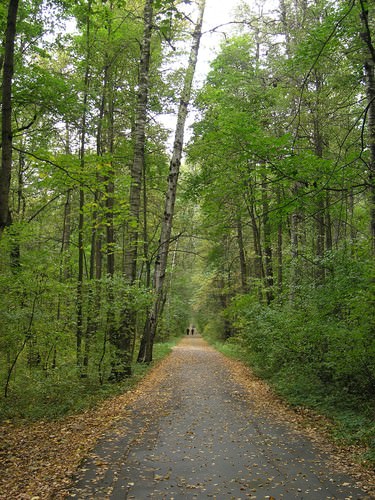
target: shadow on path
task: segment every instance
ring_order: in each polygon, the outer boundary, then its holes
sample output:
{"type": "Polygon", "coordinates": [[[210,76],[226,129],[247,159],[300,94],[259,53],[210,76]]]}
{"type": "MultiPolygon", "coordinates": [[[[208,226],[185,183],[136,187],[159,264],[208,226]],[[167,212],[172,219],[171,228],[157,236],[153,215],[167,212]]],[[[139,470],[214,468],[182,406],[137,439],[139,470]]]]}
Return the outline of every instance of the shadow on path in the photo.
{"type": "Polygon", "coordinates": [[[70,492],[70,498],[125,499],[182,499],[186,498],[243,499],[353,499],[371,498],[348,477],[330,470],[329,456],[318,450],[313,443],[286,422],[267,411],[267,406],[261,406],[250,388],[237,381],[224,357],[210,347],[198,336],[183,339],[164,363],[160,366],[156,385],[140,392],[139,396],[129,409],[129,418],[118,422],[100,441],[93,453],[85,462],[70,492]]]}

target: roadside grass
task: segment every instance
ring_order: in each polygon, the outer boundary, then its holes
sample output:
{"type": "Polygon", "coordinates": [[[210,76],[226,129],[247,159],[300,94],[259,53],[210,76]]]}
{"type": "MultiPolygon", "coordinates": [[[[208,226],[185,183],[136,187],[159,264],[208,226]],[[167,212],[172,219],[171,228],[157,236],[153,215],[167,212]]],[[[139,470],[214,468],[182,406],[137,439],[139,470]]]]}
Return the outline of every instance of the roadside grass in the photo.
{"type": "Polygon", "coordinates": [[[282,370],[275,373],[265,372],[252,358],[247,350],[234,342],[224,342],[208,340],[215,348],[227,356],[243,362],[252,369],[258,377],[268,382],[278,395],[284,399],[289,405],[297,411],[301,409],[310,409],[313,413],[329,418],[329,424],[324,428],[338,445],[358,447],[360,451],[356,459],[365,466],[371,468],[375,466],[375,411],[374,402],[366,400],[348,392],[343,393],[342,389],[324,384],[312,373],[303,370],[289,369],[282,370]]]}
{"type": "Polygon", "coordinates": [[[133,375],[120,383],[105,382],[101,384],[98,377],[93,375],[86,378],[79,378],[73,366],[69,365],[60,368],[54,372],[47,375],[42,371],[26,371],[22,374],[18,374],[16,382],[12,385],[8,398],[0,397],[0,422],[4,421],[16,423],[23,423],[41,420],[54,420],[84,411],[93,407],[106,399],[123,393],[130,390],[137,385],[144,376],[157,364],[170,353],[173,346],[178,342],[180,337],[176,337],[166,342],[154,344],[154,358],[152,364],[143,364],[133,363],[133,375]]]}

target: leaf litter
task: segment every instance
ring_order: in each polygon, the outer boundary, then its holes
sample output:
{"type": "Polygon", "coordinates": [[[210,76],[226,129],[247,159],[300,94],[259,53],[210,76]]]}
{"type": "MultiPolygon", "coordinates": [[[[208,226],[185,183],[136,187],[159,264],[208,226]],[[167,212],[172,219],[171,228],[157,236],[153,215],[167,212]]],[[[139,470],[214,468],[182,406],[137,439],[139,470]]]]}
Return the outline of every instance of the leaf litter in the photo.
{"type": "MultiPolygon", "coordinates": [[[[142,440],[142,436],[153,423],[152,413],[168,417],[170,412],[165,403],[172,395],[159,392],[155,398],[155,391],[162,381],[173,384],[173,377],[167,377],[175,368],[183,363],[182,358],[175,357],[172,353],[149,372],[136,388],[121,395],[109,399],[94,408],[73,416],[51,422],[41,422],[25,425],[17,425],[7,422],[0,426],[0,499],[10,499],[29,500],[66,498],[73,476],[101,438],[119,422],[123,422],[119,432],[126,432],[126,423],[129,419],[129,409],[141,398],[149,402],[148,409],[152,415],[147,414],[144,427],[138,430],[138,435],[132,437],[132,446],[142,440]]],[[[277,422],[285,422],[296,431],[305,435],[319,448],[330,455],[333,469],[351,475],[356,481],[357,485],[367,492],[368,498],[375,498],[374,479],[374,471],[367,470],[355,462],[354,456],[358,449],[354,447],[340,447],[329,439],[329,430],[332,424],[329,420],[306,409],[292,410],[277,396],[265,382],[257,378],[244,364],[217,353],[221,363],[229,371],[232,382],[237,385],[231,396],[236,399],[246,398],[251,400],[253,414],[267,414],[277,422]]],[[[214,350],[201,339],[197,337],[193,339],[185,339],[174,349],[178,351],[185,348],[210,351],[214,350]]],[[[103,470],[103,474],[112,465],[99,457],[96,462],[96,466],[103,470]]],[[[160,483],[169,479],[170,473],[154,475],[154,479],[160,483]]],[[[191,482],[185,482],[185,488],[199,489],[202,485],[191,482]]],[[[194,430],[187,430],[185,438],[189,441],[194,437],[194,430]]],[[[256,495],[257,488],[262,483],[258,481],[251,494],[256,495]]],[[[251,468],[257,471],[258,465],[255,459],[251,468]]],[[[267,477],[261,481],[271,482],[274,477],[267,477]]],[[[211,447],[207,441],[206,448],[211,447]]],[[[246,497],[251,498],[249,491],[246,497]]]]}

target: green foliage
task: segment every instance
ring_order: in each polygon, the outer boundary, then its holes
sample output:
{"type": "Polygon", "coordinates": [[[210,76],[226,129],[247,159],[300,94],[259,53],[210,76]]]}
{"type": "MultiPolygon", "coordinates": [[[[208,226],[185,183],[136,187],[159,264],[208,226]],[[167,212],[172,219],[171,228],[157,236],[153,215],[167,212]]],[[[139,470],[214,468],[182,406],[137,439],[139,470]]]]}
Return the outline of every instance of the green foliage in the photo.
{"type": "Polygon", "coordinates": [[[0,421],[11,419],[17,421],[47,420],[60,418],[70,414],[80,412],[93,407],[105,399],[129,390],[139,382],[155,364],[168,355],[176,341],[176,337],[168,342],[156,343],[154,350],[154,362],[149,365],[134,363],[132,376],[121,383],[115,384],[107,382],[101,385],[96,377],[78,378],[73,359],[58,370],[50,371],[22,368],[17,375],[17,380],[9,397],[5,399],[0,396],[0,421]]]}
{"type": "Polygon", "coordinates": [[[331,386],[336,389],[340,388],[346,392],[361,395],[365,398],[374,396],[375,369],[374,356],[375,342],[372,334],[375,320],[373,309],[367,306],[373,302],[374,284],[369,275],[370,262],[363,264],[356,263],[342,253],[335,255],[336,262],[334,275],[328,278],[324,286],[317,288],[302,283],[297,303],[275,303],[270,307],[265,307],[252,296],[244,296],[234,299],[227,313],[240,332],[239,337],[248,349],[255,364],[267,376],[272,376],[284,370],[291,370],[297,373],[302,365],[306,377],[313,376],[322,387],[331,386]]]}

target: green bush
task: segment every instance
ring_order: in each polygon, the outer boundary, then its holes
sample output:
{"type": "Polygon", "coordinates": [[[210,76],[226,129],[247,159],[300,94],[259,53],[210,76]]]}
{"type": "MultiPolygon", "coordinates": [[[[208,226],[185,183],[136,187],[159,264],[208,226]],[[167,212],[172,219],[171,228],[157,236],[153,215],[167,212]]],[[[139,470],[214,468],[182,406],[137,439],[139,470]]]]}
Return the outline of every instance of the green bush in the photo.
{"type": "Polygon", "coordinates": [[[294,301],[275,301],[269,306],[259,303],[258,298],[250,295],[237,296],[225,312],[238,333],[230,340],[245,350],[247,359],[257,374],[269,380],[279,392],[293,404],[312,407],[335,418],[339,429],[338,434],[373,445],[374,436],[373,415],[375,408],[375,294],[374,263],[369,261],[357,262],[339,253],[335,256],[328,256],[331,260],[335,258],[335,272],[327,276],[324,285],[317,286],[313,283],[302,284],[294,301]]]}

